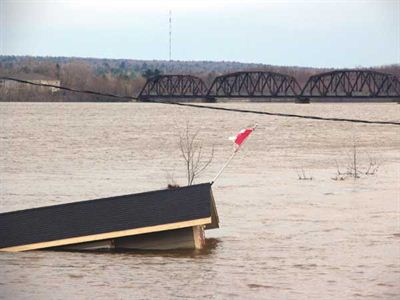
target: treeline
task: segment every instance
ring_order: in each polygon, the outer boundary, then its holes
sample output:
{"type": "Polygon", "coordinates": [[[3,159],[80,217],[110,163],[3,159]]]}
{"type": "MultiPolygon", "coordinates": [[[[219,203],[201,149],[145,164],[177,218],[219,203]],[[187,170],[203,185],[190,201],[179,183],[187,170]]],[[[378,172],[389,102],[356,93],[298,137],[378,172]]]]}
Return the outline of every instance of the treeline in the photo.
{"type": "MultiPolygon", "coordinates": [[[[294,76],[302,86],[310,76],[319,73],[332,70],[328,69],[298,67],[292,66],[276,66],[261,64],[244,63],[224,61],[220,62],[206,61],[173,61],[147,60],[83,58],[59,57],[6,56],[0,56],[0,76],[7,76],[30,80],[37,79],[47,79],[58,80],[61,85],[78,89],[91,90],[107,93],[134,96],[138,95],[147,78],[159,74],[188,74],[200,77],[209,85],[219,75],[232,72],[250,70],[259,70],[277,72],[294,76]]],[[[80,94],[62,91],[55,93],[42,89],[8,88],[6,92],[0,87],[0,100],[7,101],[115,101],[111,98],[80,94]]],[[[378,71],[390,73],[400,77],[400,64],[370,68],[378,71]]]]}

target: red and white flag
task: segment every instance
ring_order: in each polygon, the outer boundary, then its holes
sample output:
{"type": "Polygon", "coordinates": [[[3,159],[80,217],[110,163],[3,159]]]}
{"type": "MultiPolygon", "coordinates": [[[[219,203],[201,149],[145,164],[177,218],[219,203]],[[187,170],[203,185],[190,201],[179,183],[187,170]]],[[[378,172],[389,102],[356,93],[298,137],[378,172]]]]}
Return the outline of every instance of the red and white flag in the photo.
{"type": "Polygon", "coordinates": [[[243,143],[254,130],[256,129],[257,125],[254,126],[254,127],[241,130],[236,136],[228,138],[233,141],[234,141],[235,145],[235,149],[232,154],[228,160],[215,177],[211,183],[212,184],[214,183],[216,179],[220,176],[223,171],[233,158],[236,154],[240,148],[240,147],[243,143]]]}
{"type": "Polygon", "coordinates": [[[230,140],[234,141],[234,143],[238,146],[236,147],[240,147],[241,145],[254,130],[255,130],[256,126],[252,128],[250,128],[244,129],[240,131],[237,135],[229,138],[230,140]]]}

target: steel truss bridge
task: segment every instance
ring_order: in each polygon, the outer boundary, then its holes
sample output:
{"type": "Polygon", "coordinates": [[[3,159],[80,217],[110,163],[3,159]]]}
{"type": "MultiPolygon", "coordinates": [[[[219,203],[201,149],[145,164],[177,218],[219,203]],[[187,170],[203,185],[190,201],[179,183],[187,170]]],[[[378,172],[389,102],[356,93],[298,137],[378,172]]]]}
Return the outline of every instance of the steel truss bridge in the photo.
{"type": "Polygon", "coordinates": [[[203,98],[206,94],[207,88],[203,80],[197,77],[189,75],[157,75],[159,76],[152,77],[147,80],[138,97],[139,99],[158,98],[203,98]]]}
{"type": "Polygon", "coordinates": [[[256,98],[271,97],[275,98],[284,97],[292,97],[297,95],[301,90],[299,85],[294,77],[278,73],[268,72],[238,72],[216,77],[208,91],[207,96],[212,97],[243,98],[251,97],[256,98]]]}
{"type": "Polygon", "coordinates": [[[191,75],[161,75],[149,78],[138,96],[140,100],[155,98],[165,99],[172,98],[204,98],[209,100],[219,98],[290,98],[299,99],[322,98],[390,98],[400,100],[400,82],[398,78],[390,74],[368,70],[338,70],[330,72],[322,73],[311,76],[302,88],[294,77],[279,73],[263,71],[246,71],[231,73],[216,77],[208,89],[202,79],[191,75]]]}
{"type": "Polygon", "coordinates": [[[354,70],[340,70],[336,71],[318,74],[310,77],[301,92],[301,96],[312,98],[318,97],[323,98],[341,97],[362,98],[392,98],[400,96],[400,82],[394,75],[374,71],[354,70]]]}

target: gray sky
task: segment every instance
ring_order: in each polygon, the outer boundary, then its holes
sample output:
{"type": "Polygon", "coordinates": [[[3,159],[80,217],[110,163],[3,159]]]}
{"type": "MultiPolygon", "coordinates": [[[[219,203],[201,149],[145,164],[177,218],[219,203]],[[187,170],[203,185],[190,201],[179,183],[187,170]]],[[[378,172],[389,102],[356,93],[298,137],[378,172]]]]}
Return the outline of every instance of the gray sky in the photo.
{"type": "Polygon", "coordinates": [[[198,0],[174,1],[163,0],[103,1],[99,0],[61,1],[18,1],[0,0],[0,55],[76,56],[83,57],[148,59],[168,59],[168,12],[172,9],[173,19],[172,47],[174,60],[204,60],[253,62],[277,65],[291,65],[321,67],[353,67],[400,63],[400,0],[297,1],[217,0],[198,0]]]}

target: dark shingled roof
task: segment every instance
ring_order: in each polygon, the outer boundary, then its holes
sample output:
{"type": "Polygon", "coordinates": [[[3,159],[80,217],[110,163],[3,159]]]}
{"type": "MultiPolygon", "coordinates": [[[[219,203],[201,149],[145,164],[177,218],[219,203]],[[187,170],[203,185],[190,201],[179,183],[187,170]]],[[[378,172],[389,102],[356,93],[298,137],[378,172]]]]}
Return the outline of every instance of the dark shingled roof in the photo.
{"type": "Polygon", "coordinates": [[[78,202],[17,211],[0,214],[0,249],[15,246],[63,239],[117,231],[193,220],[211,217],[212,205],[211,185],[206,183],[170,190],[163,190],[78,202]]]}

